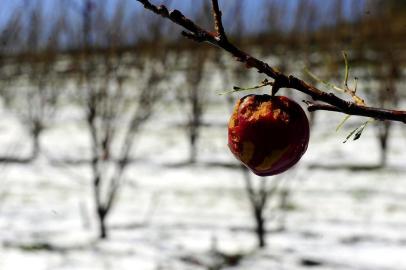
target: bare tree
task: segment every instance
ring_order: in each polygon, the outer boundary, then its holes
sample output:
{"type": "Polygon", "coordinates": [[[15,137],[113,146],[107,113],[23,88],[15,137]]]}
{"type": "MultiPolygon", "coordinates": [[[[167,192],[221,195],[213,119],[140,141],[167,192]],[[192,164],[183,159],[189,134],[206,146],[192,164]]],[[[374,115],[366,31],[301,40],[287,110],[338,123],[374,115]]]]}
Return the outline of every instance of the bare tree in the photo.
{"type": "Polygon", "coordinates": [[[108,234],[106,219],[114,206],[124,179],[124,173],[130,161],[134,143],[137,139],[142,126],[152,115],[154,106],[161,95],[160,84],[166,75],[165,58],[148,59],[140,54],[143,52],[133,52],[131,59],[127,59],[119,50],[118,45],[122,43],[126,35],[119,35],[124,32],[124,23],[120,14],[123,10],[123,6],[117,9],[112,22],[106,14],[92,6],[90,0],[84,7],[83,43],[84,47],[81,65],[82,69],[80,82],[83,87],[81,91],[86,113],[86,120],[89,132],[91,145],[91,163],[93,194],[99,226],[99,238],[106,238],[108,234]],[[100,54],[91,46],[93,42],[106,45],[108,53],[100,54]],[[92,12],[98,12],[97,20],[93,21],[92,12]],[[133,87],[129,87],[129,79],[135,80],[133,87]],[[135,72],[136,76],[134,79],[131,72],[135,72]],[[95,27],[97,32],[91,30],[95,27]],[[134,62],[140,63],[134,66],[134,62]],[[113,149],[119,149],[116,153],[113,149]]]}
{"type": "Polygon", "coordinates": [[[18,69],[16,64],[9,60],[7,60],[7,55],[12,53],[13,49],[22,44],[20,41],[22,37],[20,31],[22,27],[21,22],[22,12],[19,10],[13,12],[8,21],[5,22],[3,26],[0,30],[0,94],[3,99],[5,104],[9,104],[11,102],[10,95],[13,92],[8,90],[12,85],[16,77],[19,77],[18,69]],[[11,73],[10,71],[11,67],[14,67],[11,73]],[[7,73],[6,69],[10,70],[7,73]]]}
{"type": "MultiPolygon", "coordinates": [[[[255,233],[258,240],[258,247],[263,249],[266,245],[266,241],[267,227],[266,225],[267,219],[266,211],[269,210],[268,206],[270,200],[278,195],[278,189],[282,180],[282,177],[274,177],[271,179],[259,179],[260,182],[255,185],[252,179],[249,170],[245,166],[241,166],[244,178],[245,184],[245,188],[249,201],[252,214],[255,224],[255,233]]],[[[283,195],[281,198],[286,199],[283,195]]],[[[282,208],[284,204],[281,204],[282,208]]]]}
{"type": "MultiPolygon", "coordinates": [[[[376,53],[378,57],[378,61],[372,65],[375,73],[372,79],[378,82],[381,88],[377,91],[371,91],[368,93],[376,104],[381,107],[397,107],[399,100],[399,93],[397,83],[401,78],[401,64],[397,55],[396,40],[396,33],[397,17],[404,17],[406,10],[406,5],[396,1],[385,1],[375,0],[370,2],[371,12],[376,13],[378,19],[373,28],[374,36],[377,37],[374,43],[376,53]],[[390,24],[381,24],[381,18],[392,18],[394,15],[394,22],[390,24]]],[[[388,144],[393,124],[389,121],[377,121],[376,128],[376,135],[378,140],[380,151],[380,157],[379,166],[383,168],[387,163],[388,144]]],[[[362,35],[364,40],[368,39],[370,31],[366,30],[362,35]]],[[[375,16],[369,16],[366,20],[376,20],[375,16]]]]}
{"type": "MultiPolygon", "coordinates": [[[[381,74],[386,74],[381,80],[382,90],[378,92],[378,102],[379,106],[396,106],[398,103],[398,97],[396,83],[400,76],[399,68],[395,61],[393,60],[386,66],[386,70],[382,70],[381,74]]],[[[380,161],[379,165],[382,167],[386,165],[387,161],[388,143],[391,131],[392,125],[391,121],[379,121],[376,126],[377,136],[379,142],[380,150],[380,161]]]]}
{"type": "MultiPolygon", "coordinates": [[[[20,30],[19,36],[20,45],[14,42],[14,46],[19,47],[20,55],[16,59],[18,68],[13,76],[21,79],[28,84],[21,87],[18,80],[14,80],[14,84],[3,90],[3,96],[6,100],[6,105],[16,112],[29,131],[30,136],[32,140],[32,151],[30,157],[20,161],[28,161],[36,158],[40,151],[40,137],[43,131],[52,120],[55,114],[58,100],[62,84],[58,79],[55,70],[55,65],[57,62],[57,52],[59,45],[59,37],[63,30],[63,26],[65,17],[61,16],[50,28],[45,31],[45,19],[41,6],[36,6],[29,9],[28,14],[29,26],[27,36],[20,30]]],[[[18,19],[22,20],[22,16],[18,19]]]]}
{"type": "Polygon", "coordinates": [[[156,67],[152,66],[150,71],[146,71],[144,82],[131,91],[138,92],[136,97],[129,99],[128,92],[124,91],[123,84],[123,78],[118,76],[114,78],[114,88],[107,86],[112,84],[111,79],[112,74],[104,74],[101,84],[98,85],[94,82],[88,81],[87,88],[88,94],[86,99],[87,115],[87,122],[91,138],[91,147],[92,151],[91,166],[93,178],[93,188],[97,214],[99,220],[100,238],[107,238],[106,218],[112,208],[123,180],[123,175],[126,168],[130,161],[131,150],[142,125],[148,120],[153,111],[153,106],[159,96],[159,90],[158,85],[162,78],[162,67],[156,67]],[[124,137],[119,144],[119,151],[116,158],[112,152],[113,141],[117,143],[117,133],[119,128],[125,129],[124,137]],[[129,113],[129,119],[125,125],[120,127],[119,124],[126,112],[125,111],[129,106],[133,107],[129,113]]]}
{"type": "Polygon", "coordinates": [[[203,115],[208,102],[207,97],[207,92],[202,89],[205,73],[205,65],[208,55],[208,50],[197,50],[195,51],[186,52],[185,59],[189,59],[193,61],[188,60],[188,69],[184,72],[185,78],[185,84],[177,89],[177,99],[181,106],[187,110],[186,114],[187,118],[185,127],[189,141],[189,156],[188,163],[195,163],[197,158],[197,149],[200,130],[203,123],[203,115]],[[188,55],[193,53],[193,57],[188,55]]]}
{"type": "MultiPolygon", "coordinates": [[[[187,67],[184,71],[185,84],[177,89],[176,98],[179,103],[187,112],[185,115],[187,116],[185,128],[189,145],[189,152],[188,163],[196,163],[198,152],[198,144],[201,128],[203,124],[203,116],[207,106],[208,100],[207,92],[201,88],[205,86],[207,71],[205,70],[207,61],[210,56],[210,51],[205,48],[197,49],[187,45],[186,50],[178,51],[178,62],[184,64],[185,62],[187,67]]],[[[208,20],[207,11],[210,11],[210,6],[207,2],[203,2],[202,9],[198,11],[197,17],[200,22],[207,25],[208,20]]],[[[155,25],[159,30],[160,24],[155,25]]],[[[155,34],[160,32],[154,31],[155,34]]]]}

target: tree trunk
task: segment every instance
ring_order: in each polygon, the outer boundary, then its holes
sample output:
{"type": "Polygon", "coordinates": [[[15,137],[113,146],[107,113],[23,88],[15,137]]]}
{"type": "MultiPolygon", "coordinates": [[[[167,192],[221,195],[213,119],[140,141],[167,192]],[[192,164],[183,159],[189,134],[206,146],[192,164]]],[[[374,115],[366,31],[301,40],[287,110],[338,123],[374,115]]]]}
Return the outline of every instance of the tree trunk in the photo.
{"type": "Polygon", "coordinates": [[[32,147],[31,160],[35,160],[38,156],[40,151],[40,138],[41,130],[36,128],[35,127],[31,134],[32,138],[32,147]]]}
{"type": "Polygon", "coordinates": [[[381,154],[380,162],[380,166],[382,167],[386,166],[387,160],[388,141],[391,125],[392,124],[388,121],[384,121],[386,122],[383,122],[381,128],[380,126],[379,135],[379,139],[381,154]]]}
{"type": "Polygon", "coordinates": [[[98,212],[97,210],[98,215],[99,227],[99,239],[105,239],[108,237],[106,224],[107,210],[102,207],[98,207],[98,212]]]}
{"type": "Polygon", "coordinates": [[[266,245],[266,241],[265,236],[266,238],[265,221],[262,213],[262,209],[257,209],[255,212],[255,217],[256,227],[255,232],[257,236],[258,242],[258,247],[260,248],[264,248],[266,245]]]}
{"type": "Polygon", "coordinates": [[[197,151],[197,147],[196,143],[197,139],[197,131],[195,127],[191,127],[190,138],[189,136],[190,141],[190,145],[189,160],[190,163],[195,163],[196,161],[197,151]]]}
{"type": "Polygon", "coordinates": [[[190,134],[190,155],[189,159],[190,163],[194,163],[196,162],[197,152],[197,142],[199,134],[199,129],[201,125],[201,121],[202,109],[200,104],[202,102],[197,91],[197,89],[193,89],[192,95],[191,97],[192,109],[192,113],[191,117],[189,124],[190,134]]]}

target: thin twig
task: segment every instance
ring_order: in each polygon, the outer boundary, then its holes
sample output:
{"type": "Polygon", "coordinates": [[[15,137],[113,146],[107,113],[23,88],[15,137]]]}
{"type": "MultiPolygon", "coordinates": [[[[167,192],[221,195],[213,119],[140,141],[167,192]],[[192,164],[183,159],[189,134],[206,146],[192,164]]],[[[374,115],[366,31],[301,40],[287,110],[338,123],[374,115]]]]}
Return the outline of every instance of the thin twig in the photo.
{"type": "Polygon", "coordinates": [[[218,0],[212,0],[213,13],[215,28],[216,33],[217,33],[220,40],[221,41],[223,41],[228,42],[226,34],[224,28],[222,20],[222,13],[219,7],[218,0]]]}
{"type": "Polygon", "coordinates": [[[320,110],[336,112],[340,112],[342,113],[343,111],[336,107],[328,104],[315,103],[310,101],[303,101],[307,106],[309,112],[312,112],[320,110]]]}
{"type": "MultiPolygon", "coordinates": [[[[351,96],[353,100],[357,105],[362,106],[366,106],[365,102],[363,99],[356,95],[357,81],[358,80],[355,80],[356,84],[355,85],[355,89],[353,90],[348,87],[348,68],[346,67],[346,78],[344,84],[344,88],[339,87],[327,81],[320,78],[309,70],[310,69],[305,68],[304,71],[312,78],[318,82],[324,84],[325,86],[330,88],[339,92],[345,93],[351,96]]],[[[346,62],[346,66],[347,66],[347,60],[346,62]]]]}
{"type": "MultiPolygon", "coordinates": [[[[238,48],[222,36],[222,28],[221,13],[216,13],[215,18],[218,32],[214,34],[204,29],[197,25],[191,20],[185,17],[180,11],[176,10],[169,12],[165,6],[157,6],[152,4],[147,0],[136,0],[143,4],[145,8],[170,20],[186,29],[188,32],[181,32],[185,36],[199,42],[207,42],[224,50],[234,56],[236,60],[244,63],[247,68],[255,68],[259,73],[263,73],[274,79],[274,85],[271,93],[274,94],[281,88],[289,88],[294,89],[312,97],[314,100],[323,102],[327,104],[319,104],[311,106],[308,110],[321,110],[334,111],[352,115],[366,116],[382,120],[387,120],[398,121],[406,123],[406,111],[390,110],[359,105],[353,102],[342,99],[332,93],[328,93],[320,90],[314,86],[292,75],[283,74],[266,63],[252,56],[238,48]]],[[[213,0],[213,10],[219,9],[217,1],[213,0]]]]}

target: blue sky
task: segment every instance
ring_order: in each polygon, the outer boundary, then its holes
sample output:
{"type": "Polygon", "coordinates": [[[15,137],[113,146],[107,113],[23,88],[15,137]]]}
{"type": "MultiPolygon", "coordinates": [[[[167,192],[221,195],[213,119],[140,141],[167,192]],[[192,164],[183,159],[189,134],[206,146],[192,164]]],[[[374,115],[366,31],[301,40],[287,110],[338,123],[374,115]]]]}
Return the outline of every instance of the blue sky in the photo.
{"type": "MultiPolygon", "coordinates": [[[[63,4],[70,7],[64,9],[64,12],[68,12],[72,18],[76,18],[80,21],[80,17],[77,11],[75,11],[75,6],[80,6],[85,0],[0,0],[0,26],[4,24],[16,9],[25,10],[29,9],[30,6],[41,5],[47,14],[52,17],[56,10],[60,10],[59,7],[63,4]]],[[[273,0],[247,0],[245,6],[244,16],[247,27],[252,31],[258,30],[258,26],[261,25],[262,16],[264,11],[263,7],[270,3],[273,0]]],[[[207,0],[172,0],[170,7],[182,10],[185,14],[193,17],[193,11],[204,1],[209,1],[207,0]]],[[[352,16],[351,3],[357,1],[361,6],[364,5],[366,0],[342,0],[344,4],[344,14],[347,18],[351,19],[352,16]]],[[[302,0],[279,0],[279,2],[285,3],[291,12],[290,14],[294,14],[296,8],[302,0]]],[[[95,4],[105,6],[107,10],[111,10],[117,0],[93,0],[95,4]]],[[[134,0],[125,0],[128,4],[128,12],[133,12],[142,8],[140,4],[134,0]]],[[[331,1],[321,0],[312,0],[319,6],[321,10],[328,9],[328,6],[331,1]]],[[[230,7],[229,3],[233,3],[240,0],[223,0],[219,2],[226,12],[227,7],[230,7]]],[[[286,23],[289,24],[289,21],[295,18],[292,16],[285,16],[286,23]]],[[[153,0],[154,3],[162,3],[166,0],[153,0]]]]}

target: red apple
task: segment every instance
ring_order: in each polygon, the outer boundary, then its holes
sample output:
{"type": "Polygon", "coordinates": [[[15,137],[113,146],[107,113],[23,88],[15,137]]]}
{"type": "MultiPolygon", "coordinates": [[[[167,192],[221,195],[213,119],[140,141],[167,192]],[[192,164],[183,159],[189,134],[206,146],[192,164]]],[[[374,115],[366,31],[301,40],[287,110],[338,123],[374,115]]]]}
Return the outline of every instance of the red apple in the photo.
{"type": "Polygon", "coordinates": [[[235,106],[234,110],[229,122],[228,131],[228,146],[237,159],[247,166],[251,171],[260,176],[267,176],[279,174],[287,170],[296,164],[300,159],[307,149],[309,138],[309,123],[306,115],[300,105],[288,98],[283,96],[257,95],[247,95],[239,100],[235,106]]]}

